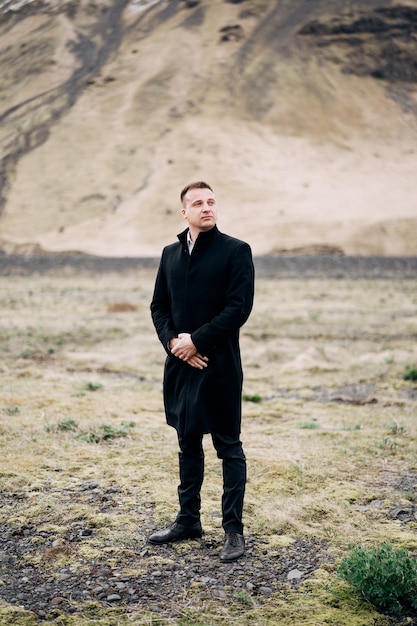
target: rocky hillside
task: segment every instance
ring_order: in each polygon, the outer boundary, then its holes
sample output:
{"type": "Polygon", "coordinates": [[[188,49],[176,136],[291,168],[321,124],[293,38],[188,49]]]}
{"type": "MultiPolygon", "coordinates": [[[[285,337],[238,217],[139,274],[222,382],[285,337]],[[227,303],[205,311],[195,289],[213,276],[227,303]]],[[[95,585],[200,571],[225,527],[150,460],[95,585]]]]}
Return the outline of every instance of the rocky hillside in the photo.
{"type": "Polygon", "coordinates": [[[178,190],[190,180],[203,178],[215,186],[220,206],[219,228],[248,240],[257,254],[292,251],[358,254],[417,255],[417,1],[355,0],[69,0],[0,0],[0,247],[5,253],[76,250],[107,256],[153,256],[185,226],[179,214],[178,190]]]}

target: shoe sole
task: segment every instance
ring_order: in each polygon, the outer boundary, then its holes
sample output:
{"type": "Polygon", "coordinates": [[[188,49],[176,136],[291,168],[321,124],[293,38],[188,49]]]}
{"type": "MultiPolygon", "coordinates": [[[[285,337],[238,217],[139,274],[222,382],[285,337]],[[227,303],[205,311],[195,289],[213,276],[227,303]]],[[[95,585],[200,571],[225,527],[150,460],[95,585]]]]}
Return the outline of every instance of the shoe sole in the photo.
{"type": "Polygon", "coordinates": [[[221,558],[220,556],[220,562],[225,563],[229,563],[234,562],[243,557],[245,553],[242,553],[242,554],[234,558],[221,558]]]}
{"type": "Polygon", "coordinates": [[[193,539],[201,539],[203,534],[199,534],[201,535],[184,536],[163,541],[157,541],[149,539],[148,538],[148,543],[152,545],[166,545],[180,541],[183,541],[193,539]]]}

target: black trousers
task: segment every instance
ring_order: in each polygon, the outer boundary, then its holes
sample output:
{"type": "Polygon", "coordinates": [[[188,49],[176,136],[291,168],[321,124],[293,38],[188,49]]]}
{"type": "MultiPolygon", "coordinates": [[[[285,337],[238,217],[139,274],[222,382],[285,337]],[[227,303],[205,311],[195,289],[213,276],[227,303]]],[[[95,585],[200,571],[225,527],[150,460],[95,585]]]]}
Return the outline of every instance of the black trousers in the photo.
{"type": "MultiPolygon", "coordinates": [[[[222,460],[223,480],[222,511],[222,525],[225,532],[235,532],[243,534],[242,513],[246,482],[246,460],[239,437],[212,433],[211,436],[218,458],[222,460]]],[[[178,432],[179,449],[179,465],[180,483],[178,487],[178,492],[180,511],[177,517],[177,522],[186,525],[192,525],[199,522],[201,501],[200,492],[204,477],[204,464],[203,435],[181,436],[178,432]]]]}

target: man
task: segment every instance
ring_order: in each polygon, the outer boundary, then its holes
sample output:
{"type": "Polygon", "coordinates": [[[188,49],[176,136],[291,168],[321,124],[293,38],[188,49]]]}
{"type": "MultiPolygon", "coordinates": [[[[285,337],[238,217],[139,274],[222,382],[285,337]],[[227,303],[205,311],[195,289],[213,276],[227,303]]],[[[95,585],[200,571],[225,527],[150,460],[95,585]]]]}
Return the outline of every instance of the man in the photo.
{"type": "Polygon", "coordinates": [[[168,355],[165,363],[163,392],[167,423],[176,429],[179,443],[179,480],[178,493],[180,509],[175,521],[169,528],[156,532],[149,537],[150,544],[161,544],[203,536],[200,515],[200,492],[204,475],[203,434],[210,433],[218,458],[222,459],[223,475],[222,524],[226,536],[220,556],[221,562],[231,562],[241,557],[245,550],[242,519],[243,504],[246,481],[246,462],[240,439],[242,382],[243,378],[239,344],[239,329],[246,322],[252,309],[254,289],[254,271],[251,250],[248,244],[220,232],[217,227],[217,207],[214,193],[210,186],[202,181],[186,186],[181,193],[182,215],[189,225],[178,237],[179,241],[164,248],[157,275],[151,307],[152,318],[159,338],[168,355]]]}

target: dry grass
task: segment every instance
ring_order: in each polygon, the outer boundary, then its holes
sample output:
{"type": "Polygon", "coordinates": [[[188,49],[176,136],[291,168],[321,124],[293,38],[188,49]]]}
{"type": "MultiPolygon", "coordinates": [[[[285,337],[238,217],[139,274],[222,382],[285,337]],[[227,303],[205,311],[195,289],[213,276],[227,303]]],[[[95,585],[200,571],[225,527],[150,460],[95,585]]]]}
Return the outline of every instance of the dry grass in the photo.
{"type": "MultiPolygon", "coordinates": [[[[401,378],[407,365],[417,365],[417,288],[414,281],[286,280],[258,280],[255,311],[242,332],[242,350],[245,368],[244,394],[261,402],[244,402],[243,436],[249,471],[245,516],[246,532],[267,541],[270,550],[278,550],[300,536],[325,541],[337,561],[353,543],[372,544],[387,540],[417,551],[417,522],[404,523],[391,512],[398,505],[409,507],[417,499],[416,426],[416,384],[401,378]]],[[[161,392],[161,382],[164,354],[152,327],[149,311],[154,271],[140,270],[122,275],[41,276],[0,278],[1,327],[0,332],[0,468],[2,505],[0,523],[19,530],[29,523],[37,527],[37,541],[42,542],[42,529],[55,532],[55,544],[39,562],[39,567],[71,559],[71,551],[59,541],[65,531],[81,522],[97,532],[79,548],[87,559],[107,551],[109,560],[120,557],[126,549],[146,543],[146,532],[137,525],[137,508],[147,509],[154,526],[169,521],[176,512],[177,454],[175,433],[165,425],[161,392]],[[116,494],[114,508],[101,513],[91,501],[74,495],[95,482],[116,494]]],[[[279,598],[238,617],[239,623],[322,624],[375,624],[375,612],[368,606],[346,598],[337,608],[332,599],[338,584],[330,564],[285,601],[279,598]]],[[[203,492],[203,521],[207,534],[219,532],[220,480],[220,467],[207,438],[207,472],[203,492]]],[[[180,622],[186,624],[233,623],[233,614],[219,601],[216,614],[203,608],[180,622]]],[[[74,624],[156,623],[131,615],[127,621],[99,612],[74,624]]],[[[12,608],[1,623],[16,625],[25,613],[12,608]]]]}

